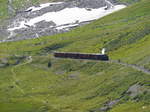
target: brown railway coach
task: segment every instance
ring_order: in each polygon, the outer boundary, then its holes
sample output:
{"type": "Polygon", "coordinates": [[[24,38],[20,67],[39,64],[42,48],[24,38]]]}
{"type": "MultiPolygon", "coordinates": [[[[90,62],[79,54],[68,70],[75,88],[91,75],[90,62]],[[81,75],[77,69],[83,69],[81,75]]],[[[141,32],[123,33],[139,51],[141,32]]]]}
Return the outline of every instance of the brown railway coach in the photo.
{"type": "Polygon", "coordinates": [[[104,54],[97,54],[83,53],[71,53],[59,52],[55,52],[54,55],[54,57],[62,58],[66,58],[79,59],[86,59],[97,60],[108,61],[109,59],[108,55],[104,54]]]}

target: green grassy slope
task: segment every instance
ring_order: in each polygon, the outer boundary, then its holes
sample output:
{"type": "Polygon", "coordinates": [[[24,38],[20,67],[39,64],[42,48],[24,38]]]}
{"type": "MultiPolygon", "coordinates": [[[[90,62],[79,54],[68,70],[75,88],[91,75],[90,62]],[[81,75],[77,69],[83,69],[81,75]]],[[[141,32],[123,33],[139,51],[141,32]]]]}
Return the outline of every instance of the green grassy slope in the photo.
{"type": "Polygon", "coordinates": [[[0,20],[7,17],[7,1],[5,0],[0,0],[0,20]]]}
{"type": "Polygon", "coordinates": [[[103,48],[104,46],[108,49],[110,58],[114,60],[121,60],[121,62],[136,64],[140,66],[143,66],[148,69],[150,68],[150,57],[149,59],[150,52],[148,51],[150,40],[150,11],[149,13],[150,5],[150,0],[144,0],[125,9],[107,16],[88,25],[78,28],[67,33],[30,40],[26,40],[14,42],[2,43],[0,45],[0,64],[2,64],[0,68],[0,111],[5,112],[71,112],[97,112],[109,102],[119,99],[119,102],[110,109],[109,112],[150,112],[150,81],[150,75],[144,73],[132,68],[111,62],[107,62],[84,60],[57,59],[52,56],[53,51],[87,52],[94,53],[99,52],[99,48],[103,48]],[[139,85],[138,90],[136,90],[136,94],[127,91],[132,85],[139,85]],[[32,55],[32,59],[28,57],[32,55]]]}
{"type": "Polygon", "coordinates": [[[136,2],[143,1],[141,0],[116,0],[119,2],[127,4],[132,4],[136,2]]]}

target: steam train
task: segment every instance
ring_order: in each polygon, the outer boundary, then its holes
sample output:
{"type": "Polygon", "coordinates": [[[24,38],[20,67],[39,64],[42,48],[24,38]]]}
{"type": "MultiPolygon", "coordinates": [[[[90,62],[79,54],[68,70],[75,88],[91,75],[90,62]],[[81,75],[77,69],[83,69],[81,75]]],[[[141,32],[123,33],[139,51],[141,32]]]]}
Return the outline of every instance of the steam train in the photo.
{"type": "Polygon", "coordinates": [[[108,55],[106,54],[102,54],[94,53],[96,54],[92,53],[94,54],[86,53],[73,53],[69,52],[71,53],[61,52],[55,52],[54,55],[54,57],[61,58],[66,58],[79,59],[86,59],[97,60],[108,61],[109,59],[108,55]]]}

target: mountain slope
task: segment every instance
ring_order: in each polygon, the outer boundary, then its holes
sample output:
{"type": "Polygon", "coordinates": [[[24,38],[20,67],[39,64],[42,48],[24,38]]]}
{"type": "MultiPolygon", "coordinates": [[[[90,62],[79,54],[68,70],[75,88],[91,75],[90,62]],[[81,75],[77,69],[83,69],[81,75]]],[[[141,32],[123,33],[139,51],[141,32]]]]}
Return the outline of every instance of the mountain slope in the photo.
{"type": "Polygon", "coordinates": [[[99,52],[99,48],[103,48],[104,46],[108,49],[108,53],[111,59],[120,61],[125,63],[134,64],[150,69],[150,62],[149,58],[150,52],[148,51],[150,39],[149,25],[150,13],[149,11],[150,7],[150,0],[142,0],[142,1],[131,6],[125,9],[105,17],[92,23],[63,34],[59,34],[54,36],[42,37],[37,39],[20,41],[14,42],[0,43],[0,83],[0,111],[5,112],[26,112],[30,111],[45,112],[47,111],[52,112],[100,112],[103,110],[107,110],[111,112],[150,112],[150,106],[149,102],[150,92],[150,75],[128,66],[121,65],[113,61],[107,62],[84,60],[61,59],[57,59],[52,56],[53,51],[87,52],[99,52]]]}
{"type": "MultiPolygon", "coordinates": [[[[11,13],[8,13],[8,7],[9,1],[11,2],[11,5],[14,10],[17,11],[23,8],[24,9],[26,7],[31,5],[32,7],[33,3],[35,6],[35,4],[44,3],[52,1],[64,1],[62,0],[27,0],[26,2],[26,0],[0,0],[0,20],[2,20],[8,18],[9,16],[13,16],[15,14],[11,13]]],[[[118,2],[125,3],[129,4],[141,1],[142,0],[116,0],[118,2]]],[[[114,1],[115,1],[115,0],[111,0],[114,1]]]]}

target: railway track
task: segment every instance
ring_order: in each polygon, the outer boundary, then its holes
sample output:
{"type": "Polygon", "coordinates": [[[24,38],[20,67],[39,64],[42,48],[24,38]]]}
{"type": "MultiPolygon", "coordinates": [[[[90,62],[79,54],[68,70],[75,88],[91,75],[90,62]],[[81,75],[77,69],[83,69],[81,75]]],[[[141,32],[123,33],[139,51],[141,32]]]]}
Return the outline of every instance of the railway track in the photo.
{"type": "Polygon", "coordinates": [[[150,75],[150,70],[147,69],[141,66],[133,64],[130,64],[123,62],[115,60],[110,60],[107,62],[119,64],[127,67],[130,67],[137,70],[150,75]]]}

